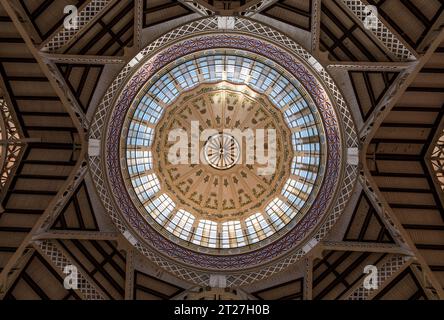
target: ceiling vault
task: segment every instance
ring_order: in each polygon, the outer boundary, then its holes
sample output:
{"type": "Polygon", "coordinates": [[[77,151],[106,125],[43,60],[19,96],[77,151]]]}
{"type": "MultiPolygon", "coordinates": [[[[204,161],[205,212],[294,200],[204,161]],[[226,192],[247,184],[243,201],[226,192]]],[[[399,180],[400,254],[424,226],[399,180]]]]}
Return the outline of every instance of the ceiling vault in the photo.
{"type": "MultiPolygon", "coordinates": [[[[0,278],[0,283],[7,283],[8,276],[11,270],[17,266],[17,263],[28,247],[35,232],[41,228],[46,223],[48,219],[57,215],[62,206],[61,204],[69,199],[71,194],[75,188],[72,187],[82,179],[86,169],[83,159],[85,151],[84,144],[84,135],[80,134],[81,155],[75,167],[81,171],[80,174],[74,169],[65,183],[63,188],[60,190],[50,206],[46,209],[44,214],[40,218],[9,260],[2,271],[0,278]]],[[[43,61],[38,51],[31,40],[12,6],[7,2],[2,4],[23,39],[29,50],[32,54],[42,70],[48,78],[54,90],[58,95],[71,117],[79,132],[83,132],[78,117],[71,108],[71,105],[64,93],[52,77],[48,67],[43,61]]]]}
{"type": "MultiPolygon", "coordinates": [[[[27,233],[16,248],[0,246],[0,250],[11,253],[0,271],[0,299],[9,297],[21,278],[44,298],[48,294],[29,276],[27,268],[41,258],[50,266],[57,279],[65,278],[64,267],[70,263],[79,267],[81,286],[67,297],[77,296],[82,299],[136,299],[141,296],[165,299],[199,296],[198,288],[173,284],[172,274],[160,275],[159,270],[149,266],[144,274],[138,264],[141,254],[111,226],[104,229],[104,213],[93,208],[85,209],[84,203],[98,201],[83,184],[88,173],[87,159],[88,143],[86,136],[90,124],[88,119],[92,98],[102,77],[99,72],[90,99],[83,105],[79,99],[81,90],[77,92],[70,81],[70,75],[74,77],[73,83],[86,81],[94,67],[123,67],[144,45],[144,28],[151,27],[168,28],[167,18],[150,20],[152,15],[171,11],[174,19],[197,14],[204,16],[236,14],[258,19],[267,17],[296,27],[305,22],[284,20],[286,11],[309,19],[308,30],[311,34],[307,42],[313,55],[331,72],[394,73],[400,73],[391,83],[383,76],[388,88],[381,98],[362,120],[359,130],[360,183],[365,197],[378,218],[366,215],[358,238],[337,238],[321,241],[302,261],[300,270],[274,276],[267,282],[241,287],[238,294],[251,299],[284,298],[311,300],[334,297],[347,300],[364,299],[381,299],[393,289],[399,279],[411,278],[418,287],[414,296],[430,299],[444,299],[443,281],[438,275],[444,268],[440,263],[430,263],[424,251],[442,249],[439,243],[418,243],[414,231],[428,229],[436,233],[444,231],[442,224],[435,225],[430,221],[423,225],[403,221],[395,209],[441,210],[444,199],[440,183],[435,176],[431,160],[434,147],[442,133],[444,120],[433,123],[417,123],[411,119],[393,119],[393,112],[410,112],[416,110],[424,115],[438,111],[438,107],[412,107],[403,106],[403,96],[412,92],[432,92],[442,94],[442,87],[415,85],[415,81],[426,74],[443,75],[441,67],[428,66],[437,54],[442,54],[444,40],[443,13],[430,20],[421,13],[419,17],[427,27],[417,47],[408,41],[385,15],[379,17],[376,29],[370,30],[363,24],[366,17],[365,0],[340,0],[338,6],[352,16],[353,26],[348,30],[340,29],[341,34],[330,43],[327,19],[334,19],[324,0],[310,0],[308,13],[295,1],[263,0],[248,1],[238,8],[219,8],[211,1],[195,0],[161,1],[152,8],[147,0],[130,0],[125,11],[131,17],[130,30],[131,40],[123,41],[107,15],[120,2],[116,0],[79,0],[80,25],[78,30],[66,30],[61,23],[49,30],[44,38],[30,16],[25,20],[9,0],[1,3],[7,14],[5,18],[18,32],[13,41],[23,44],[32,55],[27,58],[14,58],[0,55],[0,86],[6,89],[1,94],[16,114],[19,110],[17,100],[36,101],[45,97],[19,96],[5,82],[23,80],[21,76],[9,76],[2,69],[2,63],[34,63],[44,76],[28,75],[26,81],[48,82],[55,94],[48,101],[59,99],[64,110],[54,117],[71,119],[73,125],[63,131],[70,134],[71,142],[50,142],[28,135],[37,128],[17,115],[21,139],[14,142],[23,148],[11,178],[58,183],[54,189],[30,190],[16,185],[16,180],[9,180],[0,194],[2,200],[18,194],[36,195],[51,198],[43,208],[16,208],[0,203],[0,219],[3,212],[25,214],[36,217],[32,227],[0,227],[0,231],[27,233]],[[361,49],[366,45],[356,45],[354,32],[360,28],[385,52],[387,59],[361,59],[348,52],[348,58],[337,54],[337,49],[345,50],[340,40],[350,37],[352,46],[361,49]],[[75,44],[98,24],[119,43],[120,51],[89,50],[88,44],[81,51],[75,44]],[[419,162],[425,173],[380,171],[377,161],[419,162]],[[420,194],[440,201],[438,205],[394,203],[388,194],[402,192],[420,194]],[[380,153],[376,149],[389,143],[428,147],[419,155],[380,153]],[[371,291],[364,288],[362,266],[374,263],[378,268],[379,288],[371,291]],[[69,160],[31,159],[36,150],[65,150],[73,153],[69,160]],[[385,186],[379,182],[385,179],[425,179],[437,190],[431,190],[421,185],[385,186]],[[417,136],[401,138],[383,134],[390,128],[428,130],[433,137],[417,136]],[[25,166],[69,165],[69,171],[34,173],[22,172],[25,166]],[[379,219],[381,226],[377,239],[365,240],[363,234],[371,229],[376,233],[376,223],[373,219],[379,219]],[[92,248],[103,256],[102,261],[85,248],[92,248]],[[104,267],[106,263],[115,270],[116,278],[104,267]],[[330,274],[336,280],[326,284],[330,274]],[[79,226],[73,226],[75,218],[79,220],[79,226]],[[35,34],[40,34],[40,41],[36,41],[35,34]],[[86,68],[81,73],[74,68],[86,68]],[[102,286],[100,276],[107,283],[102,286]]],[[[52,116],[51,111],[23,111],[23,116],[52,116]]],[[[41,128],[53,133],[60,132],[61,128],[48,124],[41,128]]],[[[95,42],[101,37],[97,31],[90,41],[95,42]]],[[[354,90],[347,82],[340,90],[354,90]]],[[[355,114],[359,116],[359,106],[353,102],[355,114]]],[[[366,75],[366,85],[372,82],[366,75]]]]}

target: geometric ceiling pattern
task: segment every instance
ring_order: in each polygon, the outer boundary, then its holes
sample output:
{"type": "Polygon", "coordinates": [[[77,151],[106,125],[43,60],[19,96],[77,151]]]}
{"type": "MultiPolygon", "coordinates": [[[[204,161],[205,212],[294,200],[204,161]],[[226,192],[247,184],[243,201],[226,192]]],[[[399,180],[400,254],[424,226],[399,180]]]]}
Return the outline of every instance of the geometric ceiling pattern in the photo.
{"type": "Polygon", "coordinates": [[[202,298],[263,299],[444,299],[444,216],[442,178],[442,143],[444,103],[444,4],[438,0],[421,1],[405,0],[382,1],[272,0],[215,1],[85,0],[71,1],[79,10],[79,29],[64,30],[64,1],[6,1],[0,3],[0,94],[1,114],[0,269],[0,299],[198,299],[202,298]],[[87,158],[94,150],[87,137],[94,112],[114,79],[139,51],[170,30],[206,15],[241,15],[272,27],[284,33],[318,59],[332,77],[350,108],[359,133],[359,151],[348,157],[359,159],[359,180],[344,213],[323,240],[314,246],[303,259],[292,265],[289,272],[280,272],[256,282],[228,288],[197,287],[187,274],[178,275],[166,271],[140,254],[116,228],[103,207],[92,179],[87,158]],[[363,288],[364,268],[370,264],[378,267],[378,289],[370,290],[363,288]],[[65,265],[76,265],[79,270],[79,288],[64,289],[65,265]],[[366,27],[368,12],[364,10],[367,3],[378,8],[378,17],[373,28],[366,27]]]}

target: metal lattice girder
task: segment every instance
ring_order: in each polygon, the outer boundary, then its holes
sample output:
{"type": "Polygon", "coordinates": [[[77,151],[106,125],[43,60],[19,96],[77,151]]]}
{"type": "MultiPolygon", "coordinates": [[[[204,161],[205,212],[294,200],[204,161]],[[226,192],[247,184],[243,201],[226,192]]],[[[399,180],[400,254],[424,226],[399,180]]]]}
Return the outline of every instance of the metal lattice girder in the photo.
{"type": "Polygon", "coordinates": [[[382,195],[371,176],[365,163],[363,165],[363,171],[360,176],[360,180],[364,190],[368,196],[378,214],[396,242],[414,259],[422,266],[422,270],[427,276],[431,284],[435,289],[440,298],[444,298],[444,293],[439,282],[434,275],[426,262],[418,250],[408,234],[402,226],[398,219],[382,195]]]}
{"type": "Polygon", "coordinates": [[[120,239],[120,234],[115,232],[88,231],[64,230],[53,230],[45,232],[36,233],[31,241],[43,240],[58,239],[65,239],[88,240],[94,240],[98,241],[101,240],[105,240],[114,241],[120,239]]]}
{"type": "MultiPolygon", "coordinates": [[[[415,60],[416,58],[415,53],[408,49],[404,43],[400,41],[394,33],[389,29],[385,25],[377,15],[371,18],[374,19],[374,25],[370,28],[367,27],[382,44],[393,54],[402,61],[411,60],[415,60]]],[[[357,16],[360,21],[364,24],[366,20],[369,16],[369,14],[375,14],[370,11],[368,6],[364,2],[360,0],[342,0],[343,3],[357,16]]]]}
{"type": "Polygon", "coordinates": [[[123,64],[127,62],[124,58],[120,57],[108,56],[82,55],[60,54],[56,54],[42,53],[42,57],[55,63],[76,64],[102,65],[107,64],[123,64]]]}
{"type": "Polygon", "coordinates": [[[327,69],[341,69],[349,71],[375,72],[401,72],[417,64],[414,62],[348,62],[350,61],[343,62],[339,62],[335,61],[327,65],[327,69]]]}
{"type": "Polygon", "coordinates": [[[313,298],[313,274],[314,256],[310,255],[311,256],[307,256],[304,260],[304,278],[303,282],[304,286],[303,293],[303,299],[306,300],[312,300],[313,298]]]}
{"type": "Polygon", "coordinates": [[[378,282],[378,290],[372,290],[365,288],[364,283],[358,283],[359,286],[347,296],[347,300],[370,300],[386,285],[397,275],[410,265],[412,257],[407,256],[403,256],[395,255],[385,261],[382,265],[377,266],[378,270],[377,276],[378,282]]]}
{"type": "Polygon", "coordinates": [[[65,277],[64,271],[65,267],[70,266],[76,266],[78,273],[78,289],[75,289],[84,299],[89,300],[101,300],[105,299],[106,295],[98,288],[81,267],[76,265],[57,245],[49,240],[44,241],[36,241],[34,244],[35,248],[57,268],[57,270],[61,276],[65,277]]]}
{"type": "Polygon", "coordinates": [[[62,48],[66,46],[80,36],[85,29],[96,19],[105,11],[104,9],[109,6],[117,0],[91,0],[78,11],[77,24],[77,28],[67,29],[64,26],[59,29],[54,36],[50,37],[48,41],[44,42],[41,47],[41,50],[45,52],[55,52],[62,48]]]}

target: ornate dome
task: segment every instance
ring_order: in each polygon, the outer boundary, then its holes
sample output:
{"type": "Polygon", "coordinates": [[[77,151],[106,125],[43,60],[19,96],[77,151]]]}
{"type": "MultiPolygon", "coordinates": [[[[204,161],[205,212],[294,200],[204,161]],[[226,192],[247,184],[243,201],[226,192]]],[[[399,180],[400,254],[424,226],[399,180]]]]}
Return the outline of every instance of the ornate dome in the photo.
{"type": "Polygon", "coordinates": [[[265,59],[257,56],[235,55],[224,50],[220,52],[199,52],[183,58],[179,63],[174,63],[144,86],[129,112],[129,117],[120,144],[127,159],[127,165],[124,170],[128,188],[134,188],[137,196],[136,205],[142,205],[147,220],[154,219],[159,225],[158,230],[176,235],[181,239],[201,246],[220,249],[250,246],[275,234],[294,219],[300,220],[308,210],[315,197],[321,178],[318,174],[322,160],[321,143],[325,142],[320,116],[312,100],[298,80],[277,66],[270,66],[259,61],[265,59]],[[185,135],[184,150],[176,150],[176,138],[185,135]],[[176,164],[169,152],[185,152],[176,164]]]}
{"type": "Polygon", "coordinates": [[[214,18],[200,20],[179,28],[160,38],[136,56],[113,83],[95,116],[90,138],[103,139],[103,160],[92,164],[97,170],[98,181],[107,181],[101,197],[110,203],[109,212],[114,221],[128,239],[145,254],[151,257],[162,254],[161,262],[166,259],[167,268],[193,268],[234,273],[231,282],[241,281],[248,273],[235,273],[248,268],[260,268],[273,260],[283,268],[285,264],[304,255],[307,243],[321,240],[341,212],[356,177],[355,166],[348,167],[343,154],[357,146],[354,126],[345,103],[330,77],[319,63],[299,45],[270,28],[238,17],[234,29],[217,32],[227,18],[214,18]],[[248,35],[242,33],[243,28],[250,31],[248,35]],[[267,37],[261,34],[267,29],[267,37]]]}

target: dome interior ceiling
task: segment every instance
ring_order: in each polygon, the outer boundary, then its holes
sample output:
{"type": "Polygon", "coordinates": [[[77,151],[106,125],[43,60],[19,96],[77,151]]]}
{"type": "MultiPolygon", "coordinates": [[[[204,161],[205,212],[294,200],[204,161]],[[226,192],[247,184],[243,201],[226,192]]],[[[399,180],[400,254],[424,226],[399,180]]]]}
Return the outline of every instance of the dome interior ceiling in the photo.
{"type": "Polygon", "coordinates": [[[418,1],[365,1],[377,8],[384,36],[379,38],[362,23],[357,0],[197,1],[195,7],[187,1],[149,0],[73,0],[80,11],[88,5],[94,6],[94,19],[81,25],[81,30],[63,33],[64,1],[4,0],[0,5],[0,128],[2,177],[0,191],[0,299],[161,299],[206,298],[215,292],[199,291],[192,282],[167,272],[145,259],[117,229],[105,213],[86,160],[89,154],[99,152],[87,135],[94,112],[112,81],[140,50],[168,31],[208,14],[245,16],[272,26],[303,44],[333,77],[351,110],[360,136],[361,145],[357,155],[349,149],[348,162],[358,157],[363,170],[346,210],[325,239],[314,247],[304,259],[287,270],[265,279],[217,295],[233,298],[264,299],[444,299],[444,217],[442,167],[444,95],[444,4],[440,0],[418,1]],[[64,275],[59,263],[77,264],[85,280],[80,290],[66,290],[63,285],[64,275]],[[380,288],[370,293],[361,289],[366,265],[375,265],[385,273],[380,288]]]}

